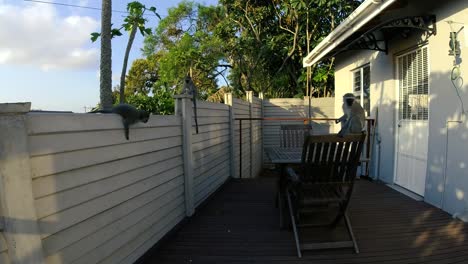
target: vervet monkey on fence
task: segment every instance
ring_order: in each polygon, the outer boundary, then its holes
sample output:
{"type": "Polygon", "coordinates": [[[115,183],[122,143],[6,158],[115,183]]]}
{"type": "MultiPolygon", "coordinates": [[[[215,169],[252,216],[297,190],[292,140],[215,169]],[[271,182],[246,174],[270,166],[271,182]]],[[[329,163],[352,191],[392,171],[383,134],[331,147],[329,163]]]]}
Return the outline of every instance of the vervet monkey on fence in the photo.
{"type": "Polygon", "coordinates": [[[346,93],[343,97],[343,103],[342,107],[344,114],[343,116],[336,120],[336,124],[341,122],[342,127],[338,134],[341,137],[351,133],[362,133],[365,129],[365,112],[359,103],[355,101],[355,96],[351,93],[346,93]]]}

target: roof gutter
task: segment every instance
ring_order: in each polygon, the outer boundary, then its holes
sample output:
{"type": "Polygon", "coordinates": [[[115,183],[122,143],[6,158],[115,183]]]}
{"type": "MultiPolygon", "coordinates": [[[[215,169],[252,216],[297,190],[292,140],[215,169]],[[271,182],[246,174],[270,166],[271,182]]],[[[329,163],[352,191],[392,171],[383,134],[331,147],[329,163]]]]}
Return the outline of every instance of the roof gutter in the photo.
{"type": "Polygon", "coordinates": [[[346,39],[389,6],[399,0],[366,0],[354,11],[337,27],[308,54],[303,60],[303,67],[308,67],[314,65],[346,39]]]}

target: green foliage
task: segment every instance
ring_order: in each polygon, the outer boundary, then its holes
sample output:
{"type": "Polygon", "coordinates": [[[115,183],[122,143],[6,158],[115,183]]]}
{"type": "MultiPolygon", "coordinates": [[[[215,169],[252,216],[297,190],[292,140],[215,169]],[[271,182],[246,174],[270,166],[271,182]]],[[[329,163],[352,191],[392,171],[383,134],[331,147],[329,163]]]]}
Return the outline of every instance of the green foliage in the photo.
{"type": "Polygon", "coordinates": [[[125,80],[125,91],[126,95],[142,94],[146,95],[151,92],[155,83],[159,78],[158,69],[159,71],[159,58],[157,54],[153,54],[144,59],[138,59],[134,60],[125,80]]]}
{"type": "Polygon", "coordinates": [[[213,34],[212,30],[219,21],[216,17],[220,9],[217,7],[206,7],[189,2],[182,2],[176,7],[168,10],[168,16],[161,20],[153,35],[149,36],[145,39],[145,46],[143,50],[145,55],[157,54],[159,58],[158,78],[154,87],[170,87],[180,91],[183,85],[183,78],[190,73],[195,84],[199,89],[199,95],[200,99],[205,99],[217,90],[217,76],[223,74],[225,70],[218,68],[223,59],[224,53],[223,44],[220,38],[213,34]]]}
{"type": "MultiPolygon", "coordinates": [[[[125,87],[126,83],[125,80],[128,61],[130,51],[135,37],[136,32],[137,28],[143,36],[152,34],[151,28],[147,28],[145,25],[148,20],[143,16],[146,11],[150,11],[160,18],[160,17],[156,12],[156,8],[154,7],[147,8],[146,6],[137,1],[132,1],[127,4],[128,15],[124,18],[124,22],[120,28],[115,28],[111,29],[111,38],[122,35],[121,30],[124,29],[130,33],[124,57],[122,71],[121,75],[120,90],[120,97],[118,101],[125,102],[125,87]]],[[[92,42],[95,42],[101,35],[101,33],[94,32],[90,34],[92,42]]],[[[110,66],[110,57],[108,63],[110,66]]],[[[106,12],[110,13],[111,9],[106,12]]],[[[112,23],[111,26],[107,28],[112,28],[112,23]]]]}
{"type": "MultiPolygon", "coordinates": [[[[156,12],[156,8],[152,6],[148,8],[144,5],[137,1],[133,1],[129,3],[128,2],[127,7],[128,15],[124,18],[124,22],[120,28],[111,28],[111,34],[112,38],[116,36],[122,36],[123,34],[121,30],[123,29],[127,31],[131,31],[134,25],[138,25],[137,26],[141,34],[144,36],[152,34],[152,29],[145,26],[147,19],[143,16],[146,11],[149,11],[154,14],[160,19],[161,19],[160,15],[156,12]]],[[[94,42],[101,36],[101,33],[93,32],[91,35],[91,41],[94,42]]]]}
{"type": "Polygon", "coordinates": [[[153,33],[146,36],[143,54],[147,56],[157,56],[158,60],[156,64],[157,79],[152,86],[157,88],[168,87],[176,90],[181,88],[184,77],[191,72],[195,84],[200,90],[200,98],[205,99],[218,100],[224,91],[219,92],[217,80],[223,78],[227,81],[228,89],[241,97],[246,91],[263,92],[268,97],[280,97],[303,96],[309,93],[314,96],[330,95],[333,90],[333,60],[328,59],[308,70],[302,67],[302,59],[327,35],[362,2],[358,0],[297,0],[283,1],[279,0],[263,1],[241,0],[220,0],[218,6],[205,6],[189,2],[183,2],[168,11],[168,16],[162,19],[153,33]]]}
{"type": "Polygon", "coordinates": [[[160,90],[158,93],[151,96],[140,94],[132,95],[127,97],[127,103],[132,105],[136,107],[147,111],[153,114],[164,115],[169,115],[174,114],[174,100],[172,97],[172,93],[169,91],[160,90]]]}
{"type": "MultiPolygon", "coordinates": [[[[152,95],[150,95],[139,93],[127,95],[126,99],[126,103],[134,106],[140,109],[145,110],[153,114],[162,115],[169,115],[174,114],[174,106],[173,91],[170,89],[160,88],[162,89],[156,89],[152,95]]],[[[114,105],[118,105],[120,103],[119,98],[119,87],[117,86],[113,93],[114,101],[114,105]]]]}
{"type": "Polygon", "coordinates": [[[95,42],[101,35],[100,33],[94,32],[92,33],[91,34],[91,38],[92,42],[95,42]]]}

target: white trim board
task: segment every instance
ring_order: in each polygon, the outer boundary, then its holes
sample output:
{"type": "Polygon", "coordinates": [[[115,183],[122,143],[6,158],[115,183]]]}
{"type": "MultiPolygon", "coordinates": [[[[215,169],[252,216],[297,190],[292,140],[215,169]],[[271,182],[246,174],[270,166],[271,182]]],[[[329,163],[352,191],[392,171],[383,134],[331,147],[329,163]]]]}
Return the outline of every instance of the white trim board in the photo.
{"type": "Polygon", "coordinates": [[[424,198],[421,196],[404,188],[399,186],[395,184],[385,184],[389,187],[411,198],[417,201],[424,201],[424,198]]]}

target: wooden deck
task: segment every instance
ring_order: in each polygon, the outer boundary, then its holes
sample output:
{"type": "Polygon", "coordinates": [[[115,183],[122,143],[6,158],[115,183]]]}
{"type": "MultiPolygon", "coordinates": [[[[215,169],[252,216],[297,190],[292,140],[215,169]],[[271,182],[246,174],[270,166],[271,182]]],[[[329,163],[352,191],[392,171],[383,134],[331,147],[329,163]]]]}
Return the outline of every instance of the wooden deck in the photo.
{"type": "Polygon", "coordinates": [[[355,255],[352,249],[306,251],[302,259],[297,259],[292,232],[279,229],[278,212],[273,203],[275,181],[269,177],[257,180],[233,180],[228,183],[178,231],[155,249],[144,263],[307,263],[321,264],[370,263],[398,263],[402,264],[417,263],[429,264],[434,263],[468,263],[468,228],[463,222],[453,219],[446,213],[423,202],[418,202],[383,185],[361,180],[357,182],[350,207],[349,214],[361,252],[355,255]]]}

